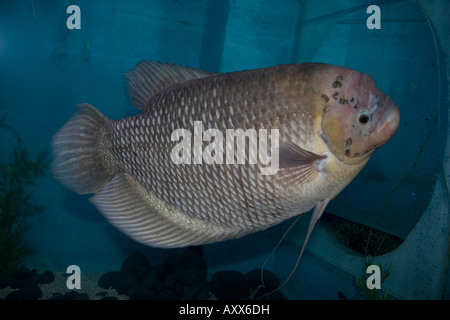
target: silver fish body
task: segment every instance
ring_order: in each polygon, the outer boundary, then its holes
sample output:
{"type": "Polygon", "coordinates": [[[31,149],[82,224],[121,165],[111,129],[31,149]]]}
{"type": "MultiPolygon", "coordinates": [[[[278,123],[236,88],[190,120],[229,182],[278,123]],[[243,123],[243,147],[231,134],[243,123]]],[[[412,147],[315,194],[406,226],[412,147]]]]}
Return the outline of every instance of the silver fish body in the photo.
{"type": "MultiPolygon", "coordinates": [[[[101,213],[116,227],[137,241],[151,246],[174,247],[205,244],[240,237],[269,227],[315,208],[308,236],[328,203],[357,175],[367,162],[372,152],[386,142],[395,132],[399,119],[398,109],[389,97],[376,88],[371,78],[356,71],[323,64],[298,64],[224,74],[214,74],[194,69],[144,61],[128,74],[131,101],[144,112],[135,116],[119,120],[111,120],[88,104],[80,105],[72,118],[56,134],[52,143],[54,154],[53,173],[60,182],[77,193],[95,193],[91,200],[101,213]],[[231,129],[253,130],[268,133],[267,142],[256,136],[258,148],[267,148],[279,140],[275,154],[279,160],[279,169],[275,174],[260,174],[269,165],[250,161],[259,157],[249,145],[245,146],[245,160],[243,164],[203,163],[200,153],[195,154],[195,145],[188,151],[192,155],[190,163],[175,163],[172,158],[174,149],[180,141],[173,139],[173,134],[178,128],[196,134],[196,124],[201,123],[201,134],[212,128],[224,133],[231,129]],[[273,134],[272,129],[277,130],[277,138],[273,134]]],[[[201,152],[209,145],[220,137],[202,137],[201,152]]],[[[236,157],[239,149],[229,151],[236,157]]]]}

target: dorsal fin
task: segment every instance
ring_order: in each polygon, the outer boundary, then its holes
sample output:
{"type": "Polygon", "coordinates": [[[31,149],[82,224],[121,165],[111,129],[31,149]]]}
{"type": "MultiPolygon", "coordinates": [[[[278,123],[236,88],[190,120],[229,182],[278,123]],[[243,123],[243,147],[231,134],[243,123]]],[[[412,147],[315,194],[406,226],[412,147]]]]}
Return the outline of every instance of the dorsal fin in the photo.
{"type": "Polygon", "coordinates": [[[172,64],[143,60],[136,65],[130,72],[125,73],[129,81],[128,80],[127,90],[130,97],[131,103],[141,110],[145,110],[151,97],[174,84],[183,82],[189,80],[202,78],[208,76],[213,75],[214,73],[202,71],[194,68],[180,66],[172,64]]]}

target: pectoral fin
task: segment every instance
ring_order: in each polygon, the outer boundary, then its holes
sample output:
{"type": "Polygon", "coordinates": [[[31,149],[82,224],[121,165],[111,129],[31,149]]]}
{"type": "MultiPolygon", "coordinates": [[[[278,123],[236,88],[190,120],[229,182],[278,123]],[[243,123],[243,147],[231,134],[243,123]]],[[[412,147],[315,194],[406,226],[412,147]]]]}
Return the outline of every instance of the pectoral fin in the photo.
{"type": "Polygon", "coordinates": [[[322,162],[328,157],[324,155],[319,155],[304,149],[293,143],[286,141],[279,147],[279,170],[277,176],[278,181],[283,184],[290,185],[294,184],[295,185],[309,182],[316,178],[317,174],[322,170],[322,162]]]}

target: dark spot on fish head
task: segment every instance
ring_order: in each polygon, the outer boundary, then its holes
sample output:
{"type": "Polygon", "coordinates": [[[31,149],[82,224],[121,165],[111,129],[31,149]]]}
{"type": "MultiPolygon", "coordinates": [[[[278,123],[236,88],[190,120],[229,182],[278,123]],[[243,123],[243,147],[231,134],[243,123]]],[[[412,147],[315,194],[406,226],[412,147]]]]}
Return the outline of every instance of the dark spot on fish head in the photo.
{"type": "Polygon", "coordinates": [[[332,96],[333,98],[333,99],[337,100],[337,98],[339,94],[336,90],[335,94],[334,92],[332,96]]]}
{"type": "Polygon", "coordinates": [[[344,98],[340,98],[339,101],[340,104],[344,105],[348,104],[348,100],[344,98]]]}
{"type": "MultiPolygon", "coordinates": [[[[353,158],[358,158],[361,154],[358,152],[356,152],[353,154],[352,155],[350,149],[345,149],[345,156],[353,158]]],[[[364,152],[365,155],[368,152],[364,152]]]]}
{"type": "Polygon", "coordinates": [[[342,75],[338,75],[332,85],[333,88],[338,88],[342,87],[343,84],[342,83],[343,78],[342,75]]]}
{"type": "Polygon", "coordinates": [[[351,146],[352,144],[352,139],[350,136],[347,140],[346,138],[345,145],[346,149],[347,148],[351,146]]]}
{"type": "Polygon", "coordinates": [[[325,94],[322,94],[321,97],[326,101],[324,102],[328,102],[329,101],[329,97],[325,94]]]}
{"type": "Polygon", "coordinates": [[[356,109],[358,109],[359,100],[356,98],[356,100],[353,96],[350,100],[350,104],[351,103],[353,104],[353,108],[356,109]]]}
{"type": "Polygon", "coordinates": [[[341,84],[343,83],[337,81],[333,82],[332,87],[333,88],[339,88],[343,85],[341,84]]]}

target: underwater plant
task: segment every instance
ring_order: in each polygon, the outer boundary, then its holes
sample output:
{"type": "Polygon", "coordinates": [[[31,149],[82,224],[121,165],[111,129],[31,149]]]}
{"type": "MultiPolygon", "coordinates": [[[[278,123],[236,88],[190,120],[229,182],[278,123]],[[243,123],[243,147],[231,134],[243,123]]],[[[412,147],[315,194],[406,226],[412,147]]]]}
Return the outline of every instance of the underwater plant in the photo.
{"type": "Polygon", "coordinates": [[[392,251],[402,244],[403,240],[400,238],[395,236],[358,223],[341,218],[330,213],[325,212],[322,219],[335,235],[338,241],[347,247],[365,256],[365,257],[382,255],[392,251]]]}
{"type": "Polygon", "coordinates": [[[26,191],[26,185],[30,185],[34,183],[35,178],[44,176],[49,163],[46,159],[47,151],[43,151],[38,154],[34,160],[30,158],[24,144],[16,130],[4,124],[0,123],[0,127],[8,130],[14,134],[18,144],[12,147],[13,156],[11,161],[4,163],[0,163],[0,275],[6,273],[10,272],[17,268],[26,256],[32,253],[32,248],[25,244],[24,237],[26,229],[25,222],[26,218],[43,212],[44,207],[30,202],[30,196],[26,191]]]}

